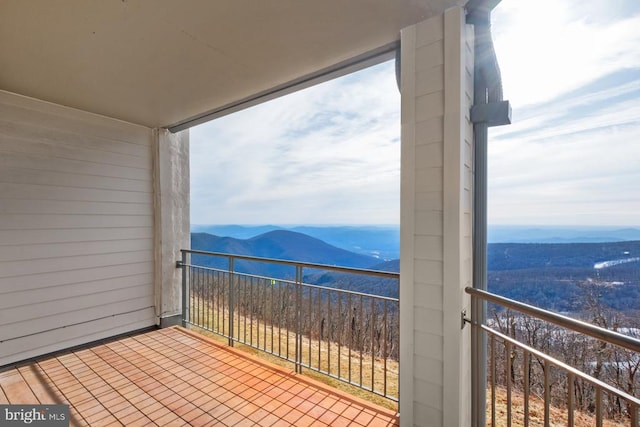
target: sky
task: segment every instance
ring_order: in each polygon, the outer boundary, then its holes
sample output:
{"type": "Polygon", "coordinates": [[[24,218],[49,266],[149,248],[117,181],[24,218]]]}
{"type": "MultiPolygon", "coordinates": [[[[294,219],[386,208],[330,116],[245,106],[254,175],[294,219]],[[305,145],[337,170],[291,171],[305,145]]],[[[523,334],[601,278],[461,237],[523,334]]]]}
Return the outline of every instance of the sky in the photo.
{"type": "MultiPolygon", "coordinates": [[[[505,98],[513,107],[513,124],[490,129],[489,150],[489,224],[640,226],[640,2],[636,0],[503,0],[492,14],[493,38],[502,73],[505,98]]],[[[389,62],[301,91],[191,129],[191,223],[198,224],[399,224],[400,199],[400,96],[397,89],[393,62],[389,62]]]]}
{"type": "Polygon", "coordinates": [[[190,137],[191,161],[191,216],[193,224],[272,224],[283,225],[306,224],[399,224],[400,194],[400,97],[396,82],[393,62],[387,62],[359,72],[306,89],[193,128],[190,137]]]}

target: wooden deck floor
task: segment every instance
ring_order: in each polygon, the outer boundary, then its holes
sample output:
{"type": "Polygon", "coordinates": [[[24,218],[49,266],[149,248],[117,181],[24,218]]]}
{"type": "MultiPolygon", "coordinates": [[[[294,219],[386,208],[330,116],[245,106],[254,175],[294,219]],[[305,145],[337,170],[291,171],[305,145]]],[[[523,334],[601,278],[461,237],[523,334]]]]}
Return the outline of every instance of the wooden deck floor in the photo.
{"type": "Polygon", "coordinates": [[[265,362],[234,349],[219,344],[197,334],[180,328],[168,328],[137,335],[70,352],[0,372],[0,404],[70,404],[71,425],[110,426],[181,426],[185,425],[204,426],[326,426],[387,426],[398,425],[399,421],[393,412],[366,402],[285,369],[265,362]]]}

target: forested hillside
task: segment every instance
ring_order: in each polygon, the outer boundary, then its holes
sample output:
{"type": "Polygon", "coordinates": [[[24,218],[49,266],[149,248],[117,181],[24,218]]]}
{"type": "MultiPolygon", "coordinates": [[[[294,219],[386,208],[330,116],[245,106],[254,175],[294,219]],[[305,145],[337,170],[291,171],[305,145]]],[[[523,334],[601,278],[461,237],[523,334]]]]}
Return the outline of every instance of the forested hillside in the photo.
{"type": "MultiPolygon", "coordinates": [[[[640,240],[608,243],[493,243],[488,245],[488,286],[490,291],[511,298],[556,311],[567,312],[576,312],[584,310],[586,305],[595,298],[605,308],[629,313],[640,309],[640,240]]],[[[302,233],[285,230],[274,230],[246,239],[214,236],[206,233],[192,233],[192,248],[201,250],[359,268],[399,272],[399,259],[382,262],[379,259],[343,249],[302,233]]],[[[374,278],[319,270],[305,269],[304,279],[308,283],[394,297],[399,295],[397,280],[374,278]]],[[[292,267],[238,260],[235,267],[237,271],[270,277],[295,278],[295,271],[292,267]]],[[[229,268],[226,259],[194,256],[194,263],[224,269],[229,268]]]]}
{"type": "Polygon", "coordinates": [[[590,298],[596,298],[604,307],[620,311],[640,310],[640,241],[606,243],[524,244],[503,243],[488,245],[488,286],[490,291],[511,298],[556,311],[582,311],[590,298]]]}

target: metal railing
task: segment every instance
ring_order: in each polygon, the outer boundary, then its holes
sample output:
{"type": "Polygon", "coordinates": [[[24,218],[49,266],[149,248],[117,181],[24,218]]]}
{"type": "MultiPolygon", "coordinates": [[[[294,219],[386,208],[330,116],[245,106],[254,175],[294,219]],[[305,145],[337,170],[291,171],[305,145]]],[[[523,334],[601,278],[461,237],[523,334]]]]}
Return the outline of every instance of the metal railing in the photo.
{"type": "Polygon", "coordinates": [[[182,250],[182,259],[177,265],[182,268],[182,301],[183,325],[199,328],[226,337],[229,345],[240,343],[294,363],[296,373],[305,368],[361,388],[394,401],[398,401],[399,311],[398,298],[340,289],[355,281],[361,285],[374,282],[389,289],[394,288],[397,296],[399,273],[350,268],[292,261],[191,250],[182,250]],[[330,279],[330,286],[304,283],[308,281],[324,283],[330,279]],[[261,275],[250,273],[265,270],[274,274],[261,275]]]}
{"type": "Polygon", "coordinates": [[[473,288],[465,288],[472,298],[472,354],[479,358],[484,352],[475,346],[487,345],[487,360],[477,360],[472,394],[475,404],[474,425],[524,425],[551,425],[554,421],[563,425],[594,425],[601,427],[606,422],[615,422],[634,427],[639,427],[640,389],[640,341],[636,338],[473,288]],[[487,304],[491,304],[493,318],[483,323],[478,321],[487,304]]]}

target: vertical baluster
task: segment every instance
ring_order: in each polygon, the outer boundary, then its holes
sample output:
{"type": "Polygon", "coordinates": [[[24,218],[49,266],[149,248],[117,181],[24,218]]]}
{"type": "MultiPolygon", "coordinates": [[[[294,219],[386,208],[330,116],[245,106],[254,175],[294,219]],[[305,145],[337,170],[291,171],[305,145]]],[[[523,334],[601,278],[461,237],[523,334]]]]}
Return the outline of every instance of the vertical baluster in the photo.
{"type": "Polygon", "coordinates": [[[237,314],[238,334],[240,339],[240,330],[242,327],[242,337],[241,342],[246,344],[248,342],[247,335],[248,330],[249,326],[247,322],[249,321],[248,308],[247,308],[250,303],[251,302],[247,300],[248,296],[247,288],[250,280],[246,275],[242,275],[242,285],[243,286],[239,287],[236,301],[238,301],[239,310],[237,310],[237,314]]]}
{"type": "Polygon", "coordinates": [[[206,329],[210,330],[210,327],[208,319],[209,313],[209,275],[210,275],[209,271],[205,269],[203,270],[204,302],[204,306],[205,308],[203,322],[206,329]]]}
{"type": "Polygon", "coordinates": [[[296,344],[295,355],[296,365],[298,368],[298,372],[302,373],[302,317],[301,308],[303,287],[302,289],[303,275],[302,266],[296,266],[296,322],[295,329],[296,327],[295,335],[296,339],[295,346],[296,344]]]}
{"type": "Polygon", "coordinates": [[[316,304],[318,315],[317,317],[318,321],[318,363],[317,367],[319,371],[321,368],[321,355],[322,333],[322,322],[323,316],[321,310],[322,305],[321,298],[321,291],[319,287],[317,290],[317,299],[316,304]]]}
{"type": "Polygon", "coordinates": [[[602,399],[602,389],[598,386],[596,386],[596,393],[595,397],[596,411],[595,418],[596,416],[596,427],[602,427],[603,423],[602,399]]]}
{"type": "Polygon", "coordinates": [[[214,325],[214,329],[219,332],[220,328],[220,318],[219,320],[220,312],[220,289],[221,283],[225,280],[219,276],[221,276],[219,272],[214,271],[213,294],[213,304],[212,320],[214,325]]]}
{"type": "Polygon", "coordinates": [[[284,286],[282,285],[286,285],[281,282],[279,287],[278,290],[278,308],[277,312],[278,318],[278,354],[280,357],[281,353],[281,337],[282,319],[283,303],[281,302],[283,297],[282,295],[284,286]]]}
{"type": "Polygon", "coordinates": [[[388,301],[384,299],[383,306],[383,341],[382,354],[384,366],[383,369],[383,388],[384,396],[387,396],[387,357],[388,353],[387,348],[387,305],[388,301]]]}
{"type": "Polygon", "coordinates": [[[235,308],[234,293],[235,286],[234,261],[234,257],[229,257],[229,300],[228,304],[229,316],[229,345],[233,347],[234,327],[234,312],[235,308]]]}
{"type": "Polygon", "coordinates": [[[200,298],[201,312],[200,327],[204,326],[205,321],[204,320],[204,308],[205,304],[204,297],[204,276],[205,272],[203,268],[200,268],[199,275],[199,286],[200,292],[199,290],[200,298]]]}
{"type": "Polygon", "coordinates": [[[199,321],[200,312],[199,289],[199,282],[200,268],[195,266],[194,288],[195,292],[194,293],[194,323],[199,326],[200,322],[199,321]]]}
{"type": "Polygon", "coordinates": [[[212,295],[211,291],[212,285],[212,272],[207,270],[206,277],[207,301],[206,306],[207,304],[207,319],[206,317],[207,328],[212,331],[213,330],[213,326],[211,323],[212,300],[212,295]]]}
{"type": "Polygon", "coordinates": [[[216,322],[216,315],[217,311],[216,307],[217,301],[217,293],[218,273],[215,271],[211,271],[210,276],[211,274],[211,313],[210,317],[212,330],[216,332],[218,328],[216,322]]]}
{"type": "MultiPolygon", "coordinates": [[[[291,285],[289,282],[287,285],[287,292],[286,299],[287,301],[286,306],[286,310],[284,318],[285,339],[286,341],[286,360],[290,360],[289,336],[289,312],[291,301],[291,285]]],[[[296,371],[297,373],[297,366],[296,371]]]]}
{"type": "Polygon", "coordinates": [[[333,329],[332,318],[333,318],[331,310],[331,301],[332,295],[330,289],[327,293],[327,321],[328,325],[327,344],[328,352],[327,371],[330,375],[332,373],[331,366],[331,341],[333,338],[333,333],[332,335],[333,329]]]}
{"type": "Polygon", "coordinates": [[[193,266],[190,270],[190,298],[189,302],[190,306],[190,311],[191,323],[195,325],[197,324],[197,267],[193,266]]]}
{"type": "Polygon", "coordinates": [[[263,291],[266,289],[265,286],[266,283],[263,279],[262,281],[258,280],[256,283],[257,302],[256,311],[256,339],[257,347],[262,347],[266,352],[266,348],[263,343],[264,337],[261,342],[261,332],[262,324],[265,320],[266,314],[265,304],[263,291]]]}
{"type": "Polygon", "coordinates": [[[349,319],[349,326],[348,324],[349,331],[348,338],[349,342],[348,351],[348,379],[351,383],[352,363],[352,359],[351,355],[353,344],[353,326],[355,321],[355,317],[352,318],[352,295],[350,292],[348,295],[349,319]]]}
{"type": "Polygon", "coordinates": [[[220,273],[222,280],[218,285],[218,327],[221,331],[224,337],[226,333],[225,329],[226,317],[226,310],[227,312],[226,303],[226,295],[225,291],[226,283],[228,283],[228,273],[220,273]]]}
{"type": "Polygon", "coordinates": [[[195,291],[194,296],[194,323],[198,326],[200,326],[200,267],[195,267],[194,287],[195,291]]]}
{"type": "Polygon", "coordinates": [[[494,427],[496,426],[496,373],[497,371],[496,362],[495,337],[492,333],[490,336],[490,358],[491,380],[491,417],[492,419],[491,426],[494,427]]]}
{"type": "Polygon", "coordinates": [[[190,323],[195,323],[194,312],[194,306],[193,302],[194,294],[194,267],[190,267],[189,269],[188,288],[189,286],[188,296],[189,294],[188,307],[189,317],[190,323]]]}
{"type": "Polygon", "coordinates": [[[544,421],[546,426],[548,426],[550,421],[550,392],[549,373],[550,365],[546,359],[544,362],[544,421]]]}
{"type": "Polygon", "coordinates": [[[375,363],[375,298],[371,298],[371,315],[370,313],[371,319],[370,323],[371,333],[371,389],[374,390],[375,388],[374,376],[375,372],[374,373],[375,363]]]}
{"type": "Polygon", "coordinates": [[[248,330],[249,328],[248,335],[249,346],[255,347],[253,335],[254,331],[255,311],[256,307],[253,295],[253,290],[256,278],[250,276],[247,281],[248,291],[248,315],[245,315],[245,323],[248,317],[248,323],[249,321],[248,330]]]}
{"type": "Polygon", "coordinates": [[[358,344],[359,348],[360,355],[359,360],[360,365],[359,370],[359,385],[362,386],[363,384],[363,361],[364,343],[365,335],[363,326],[363,297],[364,296],[360,295],[359,302],[359,331],[358,335],[360,339],[358,344]]]}
{"type": "Polygon", "coordinates": [[[344,325],[343,313],[341,308],[342,306],[342,294],[338,293],[338,312],[339,316],[338,335],[338,353],[337,357],[338,371],[338,377],[341,378],[341,362],[342,364],[341,355],[341,343],[344,325]]]}
{"type": "Polygon", "coordinates": [[[529,427],[529,408],[530,386],[530,377],[529,373],[531,356],[528,351],[524,350],[523,353],[523,377],[524,385],[523,383],[524,391],[524,427],[529,427]]]}
{"type": "Polygon", "coordinates": [[[230,309],[230,304],[231,298],[230,294],[231,286],[231,281],[232,277],[230,273],[226,272],[227,276],[227,279],[222,290],[223,294],[223,324],[226,338],[230,336],[229,325],[231,324],[229,320],[229,316],[231,312],[230,309]]]}
{"type": "Polygon", "coordinates": [[[511,345],[509,342],[505,342],[505,355],[506,359],[505,368],[505,373],[507,392],[507,402],[506,406],[507,414],[507,426],[510,427],[512,426],[512,395],[511,372],[512,365],[511,354],[511,345]]]}
{"type": "MultiPolygon", "coordinates": [[[[275,354],[274,341],[274,337],[275,333],[274,326],[275,325],[274,318],[274,310],[276,303],[274,297],[274,289],[276,284],[272,280],[270,291],[270,313],[271,345],[271,351],[275,354]]],[[[278,286],[279,288],[279,281],[278,286]]],[[[266,337],[266,331],[265,334],[266,337]]],[[[266,329],[266,324],[265,327],[266,329]]]]}
{"type": "Polygon", "coordinates": [[[268,299],[267,297],[269,289],[272,285],[270,279],[267,283],[266,279],[262,288],[261,295],[262,301],[261,305],[262,309],[261,316],[262,320],[263,342],[263,347],[267,350],[267,342],[266,329],[268,314],[267,309],[268,311],[268,299]]]}
{"type": "MultiPolygon", "coordinates": [[[[261,310],[263,306],[261,299],[261,290],[264,286],[261,286],[261,279],[255,279],[255,281],[252,281],[252,286],[251,290],[253,295],[254,286],[256,289],[256,296],[257,302],[252,305],[252,312],[255,311],[254,316],[256,324],[255,323],[256,335],[256,348],[260,348],[261,345],[260,340],[260,328],[261,310]]],[[[251,335],[253,344],[253,332],[251,335]]],[[[253,327],[253,321],[252,323],[252,329],[253,327]]]]}
{"type": "Polygon", "coordinates": [[[575,378],[574,374],[570,373],[567,376],[567,399],[568,421],[568,427],[574,427],[574,407],[575,405],[574,400],[574,396],[575,378]]]}
{"type": "Polygon", "coordinates": [[[307,313],[309,314],[308,325],[308,366],[311,367],[312,365],[312,350],[311,346],[313,326],[312,317],[311,313],[312,313],[313,292],[313,288],[308,288],[309,296],[308,300],[309,304],[307,313]]]}

